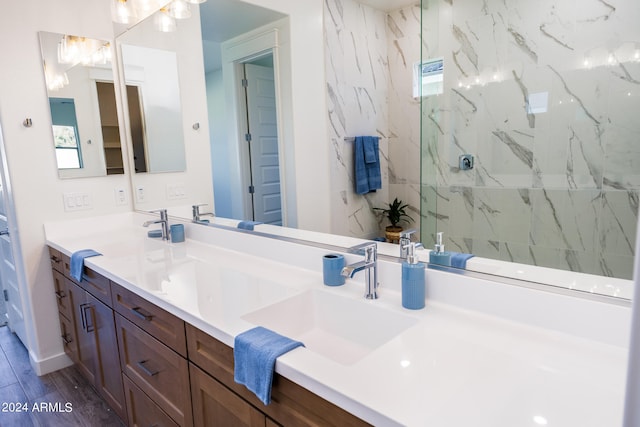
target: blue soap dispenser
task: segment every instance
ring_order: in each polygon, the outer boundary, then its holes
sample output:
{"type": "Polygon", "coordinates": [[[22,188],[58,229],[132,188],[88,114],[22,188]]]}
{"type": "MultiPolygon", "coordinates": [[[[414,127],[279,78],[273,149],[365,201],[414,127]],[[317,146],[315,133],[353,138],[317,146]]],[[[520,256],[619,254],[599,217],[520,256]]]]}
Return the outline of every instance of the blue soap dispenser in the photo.
{"type": "Polygon", "coordinates": [[[451,254],[444,251],[443,236],[443,232],[438,232],[436,244],[434,250],[430,252],[429,261],[430,264],[435,264],[445,266],[451,266],[451,254]]]}
{"type": "Polygon", "coordinates": [[[418,261],[415,251],[415,243],[409,243],[407,260],[402,263],[402,306],[408,309],[417,310],[425,307],[425,264],[418,261]]]}

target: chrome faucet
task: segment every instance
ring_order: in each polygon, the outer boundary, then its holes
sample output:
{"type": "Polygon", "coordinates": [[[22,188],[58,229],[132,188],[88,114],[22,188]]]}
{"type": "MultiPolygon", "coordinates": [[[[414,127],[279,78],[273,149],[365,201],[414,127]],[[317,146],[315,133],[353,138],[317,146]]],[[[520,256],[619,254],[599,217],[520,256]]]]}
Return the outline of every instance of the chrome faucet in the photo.
{"type": "Polygon", "coordinates": [[[200,211],[200,207],[208,205],[206,204],[195,204],[197,205],[192,205],[192,222],[200,222],[202,221],[201,217],[204,216],[209,216],[213,217],[216,215],[212,212],[202,213],[200,211]]]}
{"type": "MultiPolygon", "coordinates": [[[[409,244],[411,243],[411,236],[418,230],[414,229],[408,229],[410,230],[405,230],[401,232],[399,242],[400,258],[407,259],[408,253],[409,244]]],[[[416,243],[416,248],[424,248],[420,242],[416,243]]]]}
{"type": "Polygon", "coordinates": [[[365,243],[349,248],[349,252],[356,252],[364,249],[364,260],[344,267],[341,272],[342,276],[351,278],[358,272],[364,270],[365,274],[366,289],[365,298],[370,299],[378,299],[377,289],[379,285],[377,275],[377,243],[365,243]]]}
{"type": "Polygon", "coordinates": [[[159,213],[161,217],[157,220],[150,220],[143,223],[143,227],[147,227],[152,224],[161,224],[162,234],[162,240],[169,240],[169,227],[167,209],[161,209],[159,210],[149,211],[152,213],[159,213]]]}

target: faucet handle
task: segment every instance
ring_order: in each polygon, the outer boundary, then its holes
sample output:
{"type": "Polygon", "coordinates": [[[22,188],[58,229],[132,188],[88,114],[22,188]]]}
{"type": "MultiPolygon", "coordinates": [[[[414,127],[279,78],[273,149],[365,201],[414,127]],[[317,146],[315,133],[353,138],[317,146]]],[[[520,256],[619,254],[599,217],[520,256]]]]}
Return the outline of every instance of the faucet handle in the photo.
{"type": "Polygon", "coordinates": [[[166,220],[167,218],[167,209],[158,209],[154,210],[147,211],[150,213],[159,213],[160,215],[161,220],[166,220]]]}
{"type": "Polygon", "coordinates": [[[412,234],[416,233],[417,231],[417,230],[413,228],[411,229],[401,231],[400,236],[402,238],[410,238],[412,234]]]}
{"type": "Polygon", "coordinates": [[[377,242],[364,242],[366,243],[359,244],[348,248],[348,252],[351,253],[363,254],[365,257],[365,262],[373,262],[377,260],[377,242]]]}

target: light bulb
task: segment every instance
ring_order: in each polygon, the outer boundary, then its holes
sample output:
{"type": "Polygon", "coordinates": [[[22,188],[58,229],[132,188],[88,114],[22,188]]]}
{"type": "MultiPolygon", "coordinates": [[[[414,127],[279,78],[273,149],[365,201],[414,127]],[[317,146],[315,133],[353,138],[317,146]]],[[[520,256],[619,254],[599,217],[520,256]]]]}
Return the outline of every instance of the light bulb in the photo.
{"type": "Polygon", "coordinates": [[[162,8],[155,16],[156,29],[161,32],[174,32],[176,29],[176,21],[173,17],[168,15],[166,8],[162,8]]]}
{"type": "Polygon", "coordinates": [[[189,4],[184,0],[174,0],[168,7],[168,14],[172,17],[178,19],[186,19],[191,17],[191,13],[190,11],[189,4]]]}
{"type": "Polygon", "coordinates": [[[129,24],[134,22],[137,17],[136,13],[133,7],[131,7],[127,0],[113,0],[112,5],[112,20],[117,23],[125,24],[129,24]]]}

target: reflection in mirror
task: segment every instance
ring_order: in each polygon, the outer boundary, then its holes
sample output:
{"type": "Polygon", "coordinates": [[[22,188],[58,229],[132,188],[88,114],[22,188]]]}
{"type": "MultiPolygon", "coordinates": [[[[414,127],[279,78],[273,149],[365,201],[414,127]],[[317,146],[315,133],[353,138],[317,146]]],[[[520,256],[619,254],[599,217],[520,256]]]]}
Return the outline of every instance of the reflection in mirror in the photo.
{"type": "Polygon", "coordinates": [[[186,166],[184,139],[182,128],[182,113],[176,52],[128,44],[120,45],[127,96],[134,156],[135,172],[167,172],[184,171],[186,166]]]}
{"type": "Polygon", "coordinates": [[[143,210],[170,208],[171,214],[190,217],[192,204],[213,204],[213,193],[206,99],[198,7],[190,4],[191,17],[173,20],[173,26],[158,25],[164,22],[161,18],[170,18],[165,9],[160,10],[138,23],[116,38],[116,46],[119,59],[121,82],[126,83],[120,89],[125,101],[125,125],[132,171],[132,186],[136,208],[143,210]]]}
{"type": "Polygon", "coordinates": [[[43,32],[39,33],[44,72],[50,109],[55,152],[60,178],[69,178],[99,176],[124,173],[111,60],[111,44],[106,41],[71,35],[43,32]]]}
{"type": "MultiPolygon", "coordinates": [[[[329,0],[324,3],[325,63],[330,142],[318,140],[318,144],[331,144],[331,164],[325,174],[313,178],[331,182],[331,231],[337,234],[367,238],[379,236],[383,228],[371,208],[385,205],[397,197],[410,205],[409,212],[416,218],[420,215],[422,231],[425,247],[433,247],[435,231],[444,231],[447,250],[477,253],[476,260],[482,257],[511,261],[510,250],[528,249],[488,238],[491,225],[499,224],[503,237],[531,235],[532,223],[525,229],[509,228],[508,221],[538,215],[532,206],[531,190],[510,189],[509,194],[529,203],[527,211],[508,209],[517,205],[486,205],[475,188],[478,177],[493,182],[484,171],[489,159],[463,144],[476,139],[483,129],[474,127],[487,121],[450,111],[454,107],[482,113],[508,104],[510,112],[523,111],[524,89],[516,77],[502,84],[508,93],[489,96],[484,92],[498,86],[488,82],[475,88],[472,84],[475,74],[473,61],[457,64],[458,59],[493,50],[492,37],[486,37],[490,45],[475,46],[483,42],[470,35],[461,38],[459,28],[468,28],[466,23],[451,25],[439,24],[440,17],[452,8],[451,2],[444,0],[423,1],[421,7],[409,0],[387,1],[382,11],[377,1],[329,0]],[[344,138],[371,133],[381,136],[384,191],[365,197],[354,195],[352,170],[353,148],[344,138]],[[445,72],[438,77],[437,93],[425,100],[414,96],[414,77],[419,78],[420,60],[441,60],[445,72]],[[462,174],[459,165],[459,154],[474,154],[474,168],[462,174]],[[469,98],[455,77],[468,74],[473,99],[469,98]],[[469,178],[470,182],[437,181],[450,172],[469,178]],[[422,33],[427,51],[423,53],[416,37],[422,33]],[[502,218],[483,222],[484,217],[501,212],[502,218]],[[474,211],[471,222],[459,222],[460,218],[474,211]],[[466,133],[456,127],[471,125],[466,133]],[[483,245],[495,252],[481,251],[483,245]],[[471,230],[470,235],[459,234],[471,230]],[[424,103],[421,116],[420,102],[424,103]]],[[[218,140],[230,140],[227,124],[228,103],[219,100],[212,108],[212,99],[228,100],[223,82],[224,70],[207,73],[207,93],[219,93],[218,99],[208,95],[212,141],[211,150],[218,159],[237,159],[226,152],[239,146],[216,145],[218,140]]],[[[493,166],[516,170],[520,158],[532,159],[531,176],[535,178],[530,144],[523,151],[506,139],[486,146],[486,156],[494,152],[493,166]]],[[[514,57],[523,47],[518,44],[518,33],[506,30],[496,45],[508,53],[478,57],[483,65],[493,59],[514,57]]],[[[540,98],[533,97],[531,114],[525,112],[524,128],[511,130],[524,138],[533,132],[528,128],[529,116],[538,114],[535,136],[544,140],[543,123],[551,124],[549,113],[538,112],[540,98]]],[[[215,192],[216,213],[229,209],[223,216],[245,219],[234,198],[241,194],[234,189],[227,194],[215,192]]],[[[556,43],[544,32],[535,15],[511,10],[513,17],[522,16],[521,25],[531,31],[536,42],[556,43]]],[[[550,236],[563,236],[553,228],[555,220],[568,220],[561,212],[555,219],[550,208],[535,224],[535,229],[550,236]]],[[[473,2],[461,2],[455,19],[462,20],[465,12],[478,18],[472,22],[485,29],[493,21],[474,8],[473,2]]],[[[637,215],[637,193],[620,190],[619,197],[628,196],[628,209],[621,207],[624,224],[632,224],[637,215]]],[[[532,93],[544,92],[541,88],[550,83],[556,90],[563,87],[560,81],[553,82],[548,65],[539,69],[546,78],[526,89],[532,93]]],[[[248,15],[220,7],[217,17],[230,26],[248,15]]],[[[211,46],[226,39],[208,39],[205,30],[210,17],[202,12],[202,33],[205,58],[211,46]]],[[[634,233],[630,228],[608,242],[607,246],[625,244],[634,233]]],[[[491,265],[493,274],[503,274],[504,265],[517,272],[521,264],[503,262],[491,265]]],[[[630,68],[635,74],[635,65],[626,63],[615,69],[619,82],[627,82],[625,71],[630,68]]],[[[536,258],[568,259],[555,252],[543,250],[536,258]]],[[[584,161],[563,162],[566,167],[579,165],[586,173],[592,168],[584,161]]],[[[567,242],[584,238],[565,227],[567,242]]],[[[572,153],[579,153],[582,146],[580,140],[572,138],[572,153]]],[[[503,2],[495,1],[496,21],[505,7],[503,2]]],[[[192,64],[178,56],[178,69],[192,64]]],[[[599,25],[611,25],[606,19],[592,19],[599,25]]],[[[184,204],[199,203],[198,197],[189,197],[184,204]]],[[[526,280],[543,280],[535,274],[526,276],[526,280]]],[[[183,106],[196,100],[183,96],[183,106]]],[[[233,1],[207,2],[226,6],[233,1]]],[[[561,275],[557,270],[546,269],[554,277],[561,275]]],[[[535,187],[540,200],[544,199],[544,192],[535,187]]],[[[584,118],[584,111],[574,110],[578,118],[584,118]]],[[[547,161],[558,159],[550,150],[547,161]]],[[[305,153],[301,148],[295,155],[302,159],[305,153]]],[[[149,185],[164,191],[163,183],[153,185],[149,185]]],[[[549,147],[539,144],[541,155],[549,147]]],[[[507,134],[490,131],[497,138],[507,134]]],[[[191,210],[185,210],[184,217],[190,218],[191,210]]],[[[145,209],[145,204],[137,202],[137,208],[145,209]]],[[[297,121],[305,113],[297,111],[297,121]]],[[[553,48],[544,57],[552,57],[553,48]]],[[[490,191],[499,190],[497,183],[490,191]]],[[[222,169],[213,168],[214,175],[222,169]]],[[[625,101],[637,99],[632,95],[625,101]]]]}
{"type": "Polygon", "coordinates": [[[618,0],[614,7],[601,2],[581,2],[579,9],[572,0],[557,0],[536,5],[492,0],[479,3],[472,0],[455,1],[422,0],[422,58],[445,57],[444,95],[422,98],[422,220],[429,230],[421,235],[426,246],[433,244],[435,230],[444,232],[447,249],[515,263],[514,274],[525,264],[623,279],[632,279],[640,181],[638,177],[640,125],[636,115],[640,109],[640,28],[637,24],[640,14],[636,0],[618,0]],[[474,168],[460,168],[459,157],[465,153],[475,156],[474,168]]]}

